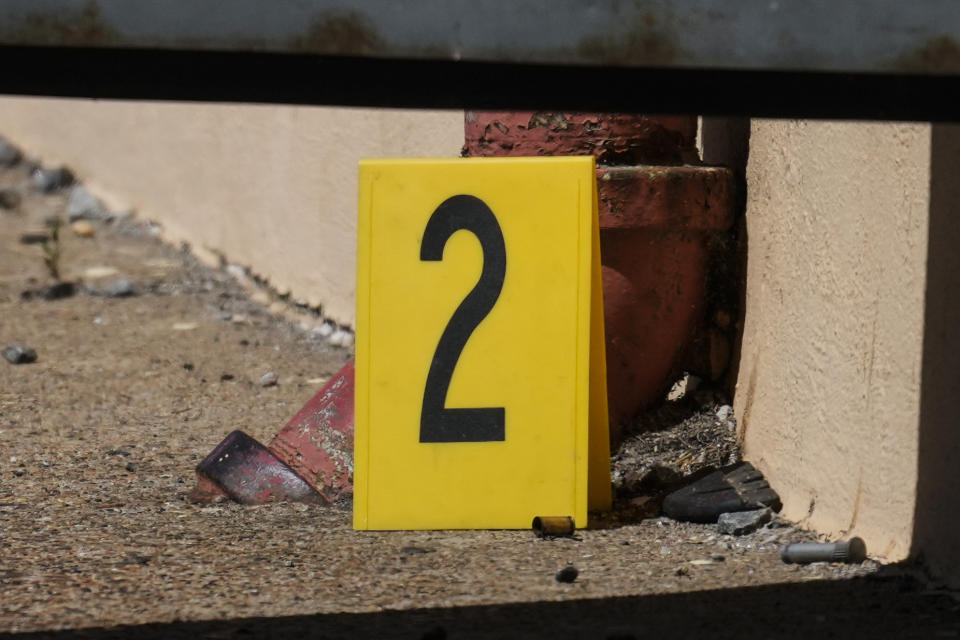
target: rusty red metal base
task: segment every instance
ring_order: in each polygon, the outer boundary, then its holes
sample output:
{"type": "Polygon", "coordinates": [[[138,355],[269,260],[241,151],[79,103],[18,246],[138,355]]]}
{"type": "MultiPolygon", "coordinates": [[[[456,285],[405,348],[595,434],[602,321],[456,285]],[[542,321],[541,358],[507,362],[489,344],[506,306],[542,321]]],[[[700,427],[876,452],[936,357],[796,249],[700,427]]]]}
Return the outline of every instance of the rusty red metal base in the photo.
{"type": "Polygon", "coordinates": [[[214,502],[230,499],[243,504],[259,504],[274,502],[330,503],[352,493],[354,413],[354,367],[352,359],[308,402],[266,446],[239,430],[231,432],[197,467],[198,485],[188,496],[195,502],[214,502]]]}
{"type": "Polygon", "coordinates": [[[706,286],[712,239],[733,224],[735,182],[732,172],[726,168],[682,165],[696,160],[696,116],[538,112],[496,112],[468,111],[465,116],[465,153],[473,157],[500,156],[595,155],[598,165],[599,220],[606,341],[607,380],[612,444],[618,444],[622,427],[641,410],[662,398],[677,372],[680,356],[702,328],[707,307],[706,286]]]}

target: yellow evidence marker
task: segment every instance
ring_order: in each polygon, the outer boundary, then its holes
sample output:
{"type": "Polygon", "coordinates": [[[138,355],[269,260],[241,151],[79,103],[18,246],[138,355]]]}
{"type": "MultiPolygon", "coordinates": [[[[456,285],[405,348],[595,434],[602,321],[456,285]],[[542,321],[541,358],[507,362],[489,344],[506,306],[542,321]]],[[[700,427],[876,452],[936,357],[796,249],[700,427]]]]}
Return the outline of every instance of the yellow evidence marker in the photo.
{"type": "Polygon", "coordinates": [[[528,529],[536,516],[571,516],[578,527],[586,527],[588,511],[610,507],[609,446],[595,169],[593,157],[424,160],[365,160],[360,163],[358,250],[354,500],[355,529],[528,529]]]}

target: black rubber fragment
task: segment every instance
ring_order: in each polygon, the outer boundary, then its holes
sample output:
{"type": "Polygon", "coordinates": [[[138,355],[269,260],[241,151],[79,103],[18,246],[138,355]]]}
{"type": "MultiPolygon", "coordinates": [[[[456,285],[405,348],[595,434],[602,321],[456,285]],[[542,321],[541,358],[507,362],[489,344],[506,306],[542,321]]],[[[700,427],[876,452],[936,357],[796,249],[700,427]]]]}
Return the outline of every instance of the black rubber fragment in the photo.
{"type": "Polygon", "coordinates": [[[778,512],[782,506],[779,497],[759,472],[749,463],[743,462],[730,468],[712,472],[689,485],[675,491],[664,498],[663,511],[667,516],[676,520],[700,523],[715,523],[721,514],[769,507],[778,512]]]}

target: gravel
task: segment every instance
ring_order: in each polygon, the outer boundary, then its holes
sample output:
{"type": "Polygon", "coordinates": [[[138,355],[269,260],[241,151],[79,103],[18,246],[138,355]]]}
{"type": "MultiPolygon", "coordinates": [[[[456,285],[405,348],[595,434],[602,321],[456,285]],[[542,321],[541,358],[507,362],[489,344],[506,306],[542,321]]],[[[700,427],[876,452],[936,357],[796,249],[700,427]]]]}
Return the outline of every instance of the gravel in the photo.
{"type": "Polygon", "coordinates": [[[60,300],[74,296],[77,291],[76,283],[68,281],[62,281],[53,283],[53,284],[35,289],[24,289],[20,295],[21,299],[25,301],[36,299],[40,299],[50,301],[60,300]]]}
{"type": "Polygon", "coordinates": [[[67,205],[67,210],[68,218],[71,223],[80,220],[97,220],[105,217],[109,214],[106,209],[98,199],[94,196],[82,185],[76,185],[71,189],[67,205]]]}
{"type": "Polygon", "coordinates": [[[354,336],[352,332],[342,328],[338,328],[327,338],[330,343],[335,346],[346,347],[351,347],[354,342],[354,336]]]}
{"type": "Polygon", "coordinates": [[[67,167],[50,168],[37,167],[31,174],[31,182],[34,187],[44,193],[51,193],[69,186],[73,183],[74,179],[72,172],[67,167]]]}
{"type": "Polygon", "coordinates": [[[771,520],[772,512],[769,508],[755,510],[720,514],[718,521],[718,529],[720,533],[737,536],[752,533],[771,520]]]}
{"type": "Polygon", "coordinates": [[[103,294],[108,297],[117,298],[131,297],[137,295],[138,292],[136,287],[127,279],[117,279],[106,286],[103,290],[103,294]]]}
{"type": "Polygon", "coordinates": [[[331,336],[335,331],[335,327],[330,323],[325,322],[315,326],[312,330],[313,334],[320,338],[327,338],[331,336]]]}
{"type": "Polygon", "coordinates": [[[739,462],[741,456],[736,434],[736,425],[731,414],[723,420],[717,418],[716,405],[722,405],[713,392],[701,392],[698,397],[669,402],[639,416],[625,429],[623,442],[615,449],[612,459],[612,480],[617,496],[630,497],[639,491],[666,490],[677,485],[681,479],[706,469],[722,467],[739,462]]]}
{"type": "Polygon", "coordinates": [[[26,364],[36,362],[37,358],[37,354],[35,350],[29,346],[18,344],[5,346],[1,353],[6,361],[12,364],[26,364]]]}
{"type": "Polygon", "coordinates": [[[571,565],[567,565],[555,573],[555,580],[560,583],[572,583],[577,579],[579,572],[575,566],[571,565]]]}

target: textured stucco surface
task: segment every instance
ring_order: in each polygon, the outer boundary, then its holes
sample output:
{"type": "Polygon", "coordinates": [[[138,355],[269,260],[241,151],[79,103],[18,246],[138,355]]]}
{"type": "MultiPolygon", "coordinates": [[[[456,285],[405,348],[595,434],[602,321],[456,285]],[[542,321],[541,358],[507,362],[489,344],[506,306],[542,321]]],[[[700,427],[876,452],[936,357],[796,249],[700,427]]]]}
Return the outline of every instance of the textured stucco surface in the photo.
{"type": "Polygon", "coordinates": [[[917,479],[917,460],[930,178],[931,126],[920,124],[881,124],[754,120],[751,130],[747,202],[748,256],[745,326],[735,405],[747,456],[763,471],[783,498],[785,515],[827,534],[863,536],[870,552],[895,561],[910,552],[917,479]]]}
{"type": "Polygon", "coordinates": [[[202,258],[222,253],[229,261],[242,264],[294,298],[322,308],[325,315],[340,323],[353,325],[355,276],[357,161],[365,157],[458,157],[463,141],[462,111],[414,111],[283,106],[163,103],[47,99],[0,97],[0,132],[48,164],[66,163],[100,195],[116,208],[132,207],[140,216],[160,222],[169,241],[190,243],[202,258]]]}

